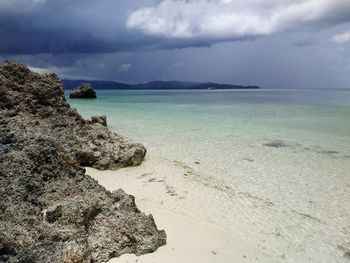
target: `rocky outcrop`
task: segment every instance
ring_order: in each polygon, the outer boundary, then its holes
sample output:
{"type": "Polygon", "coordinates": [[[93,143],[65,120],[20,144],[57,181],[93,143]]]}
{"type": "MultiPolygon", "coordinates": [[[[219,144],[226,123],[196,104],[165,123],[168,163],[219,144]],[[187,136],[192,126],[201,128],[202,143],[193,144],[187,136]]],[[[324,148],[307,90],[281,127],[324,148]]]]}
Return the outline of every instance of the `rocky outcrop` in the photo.
{"type": "Polygon", "coordinates": [[[82,83],[76,88],[72,91],[70,93],[70,98],[96,98],[96,93],[93,89],[91,85],[87,83],[82,83]]]}
{"type": "Polygon", "coordinates": [[[100,168],[115,168],[140,163],[145,153],[144,147],[138,144],[129,144],[121,137],[108,130],[105,126],[105,118],[96,118],[86,121],[75,110],[70,108],[63,95],[63,88],[56,75],[40,75],[29,71],[27,67],[8,61],[0,66],[0,242],[0,262],[63,262],[67,263],[80,262],[104,262],[125,253],[134,253],[138,255],[152,252],[166,243],[166,233],[158,230],[151,215],[148,216],[138,210],[132,197],[121,190],[109,192],[88,175],[80,165],[89,165],[100,168]]]}
{"type": "Polygon", "coordinates": [[[103,116],[93,116],[92,115],[91,120],[87,120],[87,123],[91,124],[98,123],[99,123],[104,126],[107,127],[107,120],[105,115],[101,115],[103,116]]]}
{"type": "Polygon", "coordinates": [[[0,66],[0,107],[9,120],[8,126],[13,134],[24,138],[29,135],[34,134],[40,134],[51,139],[63,147],[66,152],[72,156],[80,165],[89,166],[100,169],[116,169],[122,167],[139,165],[142,161],[146,153],[144,146],[140,144],[129,143],[122,137],[110,131],[107,127],[106,116],[95,116],[90,120],[83,119],[75,109],[70,107],[65,99],[63,87],[56,74],[50,74],[42,75],[32,72],[25,66],[9,61],[0,66]]]}

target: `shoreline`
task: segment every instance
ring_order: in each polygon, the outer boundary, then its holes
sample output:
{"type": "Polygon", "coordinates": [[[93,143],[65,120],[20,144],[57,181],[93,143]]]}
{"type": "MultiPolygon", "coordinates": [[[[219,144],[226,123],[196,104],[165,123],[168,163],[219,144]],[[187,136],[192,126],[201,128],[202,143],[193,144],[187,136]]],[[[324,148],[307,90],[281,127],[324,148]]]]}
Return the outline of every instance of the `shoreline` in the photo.
{"type": "MultiPolygon", "coordinates": [[[[246,103],[229,105],[220,103],[226,95],[220,96],[204,104],[195,104],[197,97],[171,96],[159,97],[158,93],[120,96],[111,94],[94,103],[82,103],[78,101],[74,104],[86,117],[99,112],[106,115],[111,129],[143,143],[147,149],[147,156],[141,166],[113,171],[100,172],[88,169],[88,173],[109,190],[121,188],[136,197],[136,203],[140,210],[153,215],[157,226],[167,232],[167,245],[152,254],[142,256],[124,255],[110,262],[233,262],[348,262],[350,245],[348,241],[349,195],[347,180],[349,168],[348,134],[343,133],[349,126],[340,124],[340,120],[346,120],[345,112],[329,113],[329,108],[284,106],[277,103],[259,104],[246,103]],[[318,119],[318,115],[336,116],[339,120],[318,119]],[[251,120],[248,124],[246,118],[251,120]]],[[[253,95],[254,100],[261,99],[260,95],[253,95]]],[[[245,96],[239,96],[239,101],[245,101],[245,96]]],[[[284,102],[285,95],[278,98],[284,102]]],[[[231,97],[230,102],[237,100],[231,97]]]]}
{"type": "Polygon", "coordinates": [[[101,171],[86,167],[87,173],[108,190],[112,191],[121,188],[135,197],[136,206],[146,214],[152,214],[156,222],[158,228],[166,230],[167,236],[167,244],[156,251],[139,257],[127,254],[109,261],[111,263],[142,262],[146,263],[155,262],[201,262],[205,263],[214,262],[279,262],[276,258],[273,260],[261,250],[256,249],[256,240],[242,236],[238,225],[231,226],[224,229],[225,225],[218,226],[212,216],[219,218],[231,218],[232,214],[217,214],[213,208],[223,202],[220,198],[230,199],[230,193],[218,185],[212,185],[202,180],[199,175],[187,173],[189,168],[173,161],[160,161],[152,157],[146,159],[139,167],[123,168],[116,171],[101,171]],[[210,200],[206,197],[217,195],[217,199],[210,200]]]}
{"type": "Polygon", "coordinates": [[[100,171],[86,167],[87,173],[110,191],[122,188],[129,194],[134,195],[137,207],[146,214],[152,214],[159,229],[164,229],[167,234],[167,244],[153,253],[140,256],[130,255],[123,255],[119,258],[111,259],[108,263],[125,263],[136,262],[140,263],[183,262],[223,263],[234,262],[347,262],[346,254],[345,233],[341,234],[330,222],[324,222],[318,218],[292,208],[283,206],[277,202],[246,192],[242,192],[216,179],[202,174],[195,164],[191,168],[181,162],[154,155],[151,150],[141,165],[136,167],[123,168],[116,171],[100,171]],[[300,241],[295,237],[304,237],[300,241]]]}

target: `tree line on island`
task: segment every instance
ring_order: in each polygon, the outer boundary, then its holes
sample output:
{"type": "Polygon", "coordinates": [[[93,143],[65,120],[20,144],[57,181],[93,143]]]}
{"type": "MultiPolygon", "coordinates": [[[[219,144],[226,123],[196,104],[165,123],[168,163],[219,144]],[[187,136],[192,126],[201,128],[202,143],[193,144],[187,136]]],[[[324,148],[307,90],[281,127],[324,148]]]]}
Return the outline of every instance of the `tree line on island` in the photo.
{"type": "Polygon", "coordinates": [[[94,89],[105,89],[128,90],[170,90],[174,89],[179,90],[193,90],[216,89],[223,89],[227,90],[236,89],[260,89],[260,86],[247,86],[241,85],[225,84],[210,82],[193,82],[171,81],[154,81],[146,83],[140,84],[128,84],[119,82],[111,81],[87,80],[67,80],[62,80],[62,81],[66,89],[72,89],[78,86],[82,83],[88,83],[92,85],[94,89]]]}

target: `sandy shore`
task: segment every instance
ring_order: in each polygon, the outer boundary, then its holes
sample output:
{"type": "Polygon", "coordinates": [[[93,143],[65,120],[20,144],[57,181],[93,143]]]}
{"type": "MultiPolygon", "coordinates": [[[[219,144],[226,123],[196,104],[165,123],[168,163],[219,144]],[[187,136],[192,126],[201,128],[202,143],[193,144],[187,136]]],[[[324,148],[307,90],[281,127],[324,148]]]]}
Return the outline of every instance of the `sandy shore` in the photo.
{"type": "MultiPolygon", "coordinates": [[[[154,216],[158,228],[166,230],[168,244],[154,253],[137,257],[133,255],[124,255],[118,259],[113,259],[109,263],[126,262],[184,262],[300,262],[347,262],[346,254],[348,243],[344,242],[348,232],[338,226],[344,225],[343,218],[326,218],[315,212],[306,213],[280,203],[275,200],[253,194],[232,186],[214,178],[203,175],[200,168],[201,164],[194,162],[190,167],[180,162],[149,154],[141,166],[132,168],[127,168],[116,171],[99,171],[89,168],[86,172],[109,190],[123,189],[136,197],[136,203],[139,209],[154,216]]],[[[304,198],[304,194],[300,192],[295,198],[304,198]]],[[[241,171],[242,176],[249,171],[241,171]]]]}
{"type": "MultiPolygon", "coordinates": [[[[215,203],[221,200],[209,198],[215,194],[222,194],[221,190],[213,188],[202,181],[187,167],[175,162],[165,162],[161,163],[148,160],[139,167],[122,169],[117,171],[103,171],[87,168],[87,173],[93,177],[109,190],[114,190],[120,188],[135,196],[137,205],[144,213],[151,213],[154,217],[158,227],[166,230],[168,237],[168,244],[154,253],[137,257],[133,255],[125,255],[118,259],[112,259],[110,263],[123,262],[221,262],[256,262],[257,258],[261,262],[269,262],[268,257],[254,248],[256,244],[250,244],[239,235],[240,231],[234,231],[229,227],[225,228],[216,224],[211,218],[215,212],[215,203]]],[[[226,217],[231,215],[218,214],[213,216],[218,219],[226,217]]]]}

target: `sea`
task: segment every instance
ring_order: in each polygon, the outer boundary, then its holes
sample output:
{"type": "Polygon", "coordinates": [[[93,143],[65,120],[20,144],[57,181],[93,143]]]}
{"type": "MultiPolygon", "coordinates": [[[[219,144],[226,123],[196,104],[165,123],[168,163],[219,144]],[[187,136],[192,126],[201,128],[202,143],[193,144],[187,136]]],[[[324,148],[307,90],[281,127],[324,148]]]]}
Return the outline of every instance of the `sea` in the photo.
{"type": "MultiPolygon", "coordinates": [[[[272,255],[273,262],[347,262],[350,255],[346,253],[350,247],[350,89],[329,89],[271,89],[249,90],[97,90],[98,99],[69,99],[66,91],[68,102],[87,118],[92,115],[106,115],[108,125],[113,131],[126,137],[130,142],[142,142],[147,148],[146,162],[151,159],[160,162],[175,162],[197,174],[205,181],[230,192],[232,202],[225,197],[219,195],[207,197],[221,201],[223,207],[212,207],[219,214],[225,213],[226,217],[216,224],[228,229],[235,224],[234,217],[239,221],[243,234],[272,245],[265,250],[272,255]],[[234,196],[239,196],[249,199],[238,204],[234,196]],[[256,210],[250,205],[254,202],[258,206],[256,210]],[[242,214],[240,219],[236,217],[237,211],[242,214]]],[[[212,222],[217,220],[213,215],[212,222]]]]}

